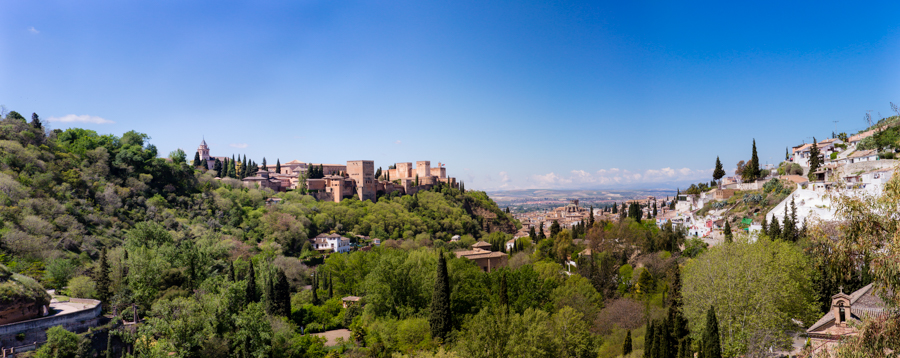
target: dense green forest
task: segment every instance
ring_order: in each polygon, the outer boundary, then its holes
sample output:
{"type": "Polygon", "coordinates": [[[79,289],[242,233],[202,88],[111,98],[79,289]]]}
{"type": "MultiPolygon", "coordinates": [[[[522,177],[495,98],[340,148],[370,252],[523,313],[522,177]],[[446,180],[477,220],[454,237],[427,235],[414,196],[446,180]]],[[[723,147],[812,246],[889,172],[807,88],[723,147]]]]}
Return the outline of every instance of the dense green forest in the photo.
{"type": "MultiPolygon", "coordinates": [[[[749,237],[735,233],[729,242],[710,248],[678,227],[625,216],[613,222],[588,220],[571,228],[551,227],[515,241],[506,267],[486,273],[469,260],[451,254],[481,239],[503,251],[517,224],[484,193],[441,186],[409,196],[385,197],[374,203],[351,198],[338,203],[318,201],[297,192],[280,193],[243,187],[237,179],[216,179],[211,172],[190,165],[181,149],[162,159],[146,134],[128,132],[119,137],[82,129],[46,131],[35,114],[30,122],[14,111],[0,122],[0,262],[14,272],[37,279],[44,285],[72,295],[102,299],[108,312],[130,321],[135,313],[143,320],[136,331],[116,331],[142,357],[258,357],[684,357],[703,350],[705,357],[734,356],[788,346],[791,335],[801,329],[791,319],[807,325],[819,317],[824,301],[839,284],[850,289],[865,284],[866,277],[833,273],[836,266],[817,253],[828,248],[807,239],[805,231],[749,237]],[[330,231],[352,238],[361,248],[372,238],[384,239],[381,246],[340,254],[321,255],[311,248],[307,239],[330,231]],[[349,328],[351,337],[332,346],[312,333],[349,328]],[[345,308],[341,298],[353,295],[362,300],[345,308]],[[450,242],[452,235],[462,235],[460,242],[450,242]]],[[[55,328],[36,356],[89,356],[84,338],[55,328]]]]}

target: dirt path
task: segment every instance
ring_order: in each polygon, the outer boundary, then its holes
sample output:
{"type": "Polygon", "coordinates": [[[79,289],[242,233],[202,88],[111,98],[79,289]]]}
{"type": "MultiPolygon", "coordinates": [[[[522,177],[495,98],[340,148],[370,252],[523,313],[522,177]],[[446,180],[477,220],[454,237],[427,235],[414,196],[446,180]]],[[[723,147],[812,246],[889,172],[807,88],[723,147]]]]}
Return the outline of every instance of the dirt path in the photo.
{"type": "Polygon", "coordinates": [[[351,335],[351,331],[347,329],[339,329],[337,330],[333,330],[320,333],[316,333],[312,335],[323,337],[327,339],[326,346],[332,346],[337,345],[337,338],[343,338],[345,342],[350,340],[351,335]]]}

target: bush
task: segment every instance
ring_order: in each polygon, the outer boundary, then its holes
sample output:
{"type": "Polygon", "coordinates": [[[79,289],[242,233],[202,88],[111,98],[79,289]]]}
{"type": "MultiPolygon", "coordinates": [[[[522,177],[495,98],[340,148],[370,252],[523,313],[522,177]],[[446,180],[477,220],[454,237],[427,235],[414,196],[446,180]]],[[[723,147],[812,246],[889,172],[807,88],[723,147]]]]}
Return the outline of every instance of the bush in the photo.
{"type": "Polygon", "coordinates": [[[830,158],[831,160],[835,160],[837,157],[838,153],[834,152],[830,154],[830,158]]]}
{"type": "Polygon", "coordinates": [[[886,152],[878,154],[879,158],[880,159],[893,159],[895,158],[895,154],[892,152],[886,152]]]}
{"type": "Polygon", "coordinates": [[[68,283],[68,294],[70,297],[81,298],[96,298],[96,285],[94,281],[90,278],[86,276],[79,276],[71,279],[68,283]]]}

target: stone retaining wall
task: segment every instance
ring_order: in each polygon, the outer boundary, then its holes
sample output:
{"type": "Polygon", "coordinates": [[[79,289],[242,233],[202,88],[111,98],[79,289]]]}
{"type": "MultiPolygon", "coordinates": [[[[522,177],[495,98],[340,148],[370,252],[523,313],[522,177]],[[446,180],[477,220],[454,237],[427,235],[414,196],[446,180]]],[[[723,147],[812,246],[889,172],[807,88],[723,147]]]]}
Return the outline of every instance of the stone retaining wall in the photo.
{"type": "Polygon", "coordinates": [[[46,317],[10,324],[0,326],[0,347],[10,347],[19,346],[33,342],[41,342],[46,340],[46,330],[55,326],[62,326],[67,330],[78,333],[86,331],[89,327],[95,327],[102,312],[102,304],[96,300],[72,298],[69,302],[88,304],[95,304],[95,307],[75,312],[46,317]],[[20,340],[15,337],[20,333],[25,336],[20,340]]]}

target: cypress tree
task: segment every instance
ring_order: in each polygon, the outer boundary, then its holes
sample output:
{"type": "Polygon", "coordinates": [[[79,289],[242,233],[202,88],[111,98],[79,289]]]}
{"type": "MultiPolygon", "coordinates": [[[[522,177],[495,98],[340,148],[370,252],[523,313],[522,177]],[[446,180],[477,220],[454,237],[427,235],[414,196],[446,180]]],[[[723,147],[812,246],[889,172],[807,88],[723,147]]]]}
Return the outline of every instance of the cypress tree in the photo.
{"type": "Polygon", "coordinates": [[[769,225],[769,230],[768,235],[772,240],[776,240],[781,238],[781,230],[779,222],[779,220],[773,214],[773,218],[772,221],[769,225]]]}
{"type": "Polygon", "coordinates": [[[791,219],[787,206],[785,206],[784,220],[782,224],[782,229],[781,238],[786,241],[794,241],[794,230],[795,226],[791,219]]]}
{"type": "Polygon", "coordinates": [[[333,286],[333,279],[332,274],[329,274],[328,284],[328,288],[329,298],[330,299],[334,297],[333,286]]]}
{"type": "Polygon", "coordinates": [[[223,167],[222,163],[218,158],[216,159],[215,160],[213,169],[215,172],[217,177],[222,177],[222,173],[223,167]]]}
{"type": "Polygon", "coordinates": [[[627,330],[626,337],[623,344],[623,351],[622,356],[626,356],[632,352],[632,343],[631,330],[627,330]]]}
{"type": "Polygon", "coordinates": [[[703,350],[705,358],[722,358],[722,352],[720,344],[720,340],[717,319],[715,313],[714,307],[710,307],[708,311],[706,327],[703,333],[703,350]]]}
{"type": "Polygon", "coordinates": [[[726,172],[725,172],[722,164],[719,157],[717,156],[715,167],[713,174],[713,179],[718,182],[721,178],[725,176],[726,172]]]}
{"type": "Polygon", "coordinates": [[[312,291],[312,296],[313,296],[312,300],[314,305],[318,305],[319,304],[318,293],[318,278],[319,276],[317,272],[314,272],[313,276],[312,291]]]}
{"type": "Polygon", "coordinates": [[[504,270],[501,274],[499,286],[499,302],[502,308],[508,313],[508,298],[506,273],[504,270]]]}
{"type": "Polygon", "coordinates": [[[733,242],[733,235],[731,230],[730,223],[729,219],[726,216],[725,223],[724,232],[725,242],[733,242]]]}
{"type": "Polygon", "coordinates": [[[290,292],[290,287],[286,275],[282,269],[278,269],[277,274],[277,278],[275,290],[276,294],[276,300],[279,314],[283,316],[290,316],[291,311],[290,292]]]}
{"type": "Polygon", "coordinates": [[[230,166],[228,176],[232,178],[237,178],[236,165],[236,163],[233,159],[230,163],[230,166]]]}
{"type": "Polygon", "coordinates": [[[658,342],[657,347],[658,353],[657,357],[670,357],[675,354],[673,341],[671,335],[671,329],[668,320],[662,319],[661,326],[657,328],[657,336],[658,342]]]}
{"type": "Polygon", "coordinates": [[[767,219],[767,215],[764,215],[762,219],[761,226],[761,232],[765,234],[768,233],[768,226],[767,219]]]}
{"type": "Polygon", "coordinates": [[[612,206],[612,214],[617,214],[618,212],[618,207],[617,203],[614,202],[612,206]]]}
{"type": "Polygon", "coordinates": [[[281,173],[280,159],[277,159],[276,161],[276,165],[275,172],[279,174],[281,173]]]}
{"type": "Polygon", "coordinates": [[[262,165],[265,170],[267,170],[267,166],[265,156],[262,161],[262,165]]]}
{"type": "Polygon", "coordinates": [[[753,138],[752,155],[750,162],[751,169],[750,175],[751,173],[751,181],[759,178],[761,174],[761,171],[759,163],[755,141],[753,138]]]}
{"type": "Polygon", "coordinates": [[[193,161],[193,165],[194,167],[198,167],[201,165],[201,161],[199,153],[199,151],[197,151],[196,153],[195,151],[195,156],[193,161]]]}
{"type": "Polygon", "coordinates": [[[452,325],[451,321],[450,294],[450,290],[449,281],[446,263],[443,252],[439,252],[439,257],[437,267],[437,272],[433,295],[431,304],[429,324],[431,329],[432,337],[445,340],[450,332],[452,325]]]}
{"type": "Polygon", "coordinates": [[[255,275],[254,267],[252,261],[250,261],[249,268],[246,277],[246,303],[259,302],[259,296],[257,291],[255,275]]]}
{"type": "Polygon", "coordinates": [[[110,268],[107,257],[107,250],[105,247],[101,250],[99,268],[97,273],[97,277],[95,277],[97,296],[99,300],[109,307],[110,285],[110,281],[109,276],[110,268]]]}
{"type": "Polygon", "coordinates": [[[815,137],[813,137],[813,142],[810,151],[809,166],[809,170],[808,177],[810,181],[815,181],[816,179],[815,171],[817,171],[821,163],[819,156],[821,154],[819,149],[818,149],[815,137]]]}
{"type": "Polygon", "coordinates": [[[264,279],[265,283],[264,291],[265,289],[265,304],[266,312],[274,316],[279,311],[278,302],[276,298],[275,287],[275,283],[273,282],[273,278],[264,279]]]}
{"type": "Polygon", "coordinates": [[[656,340],[656,328],[654,322],[650,322],[647,329],[645,334],[644,353],[644,358],[658,358],[658,353],[655,348],[656,340]]]}

